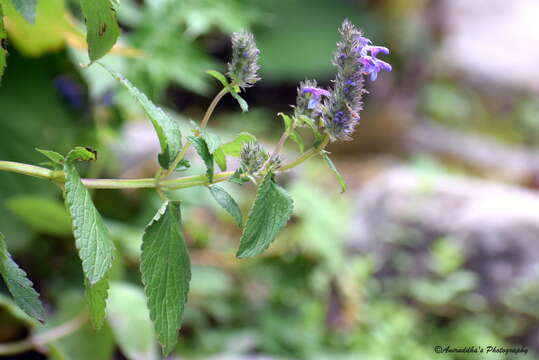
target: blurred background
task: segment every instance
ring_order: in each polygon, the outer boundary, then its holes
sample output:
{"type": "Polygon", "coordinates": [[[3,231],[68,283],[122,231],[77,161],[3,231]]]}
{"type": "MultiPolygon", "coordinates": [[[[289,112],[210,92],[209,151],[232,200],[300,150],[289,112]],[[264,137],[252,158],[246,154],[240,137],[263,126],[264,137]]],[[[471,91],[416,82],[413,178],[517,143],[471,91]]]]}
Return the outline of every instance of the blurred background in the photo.
{"type": "MultiPolygon", "coordinates": [[[[330,144],[329,149],[350,187],[344,195],[321,159],[314,159],[279,178],[296,201],[292,221],[264,255],[254,260],[235,260],[234,252],[241,234],[229,216],[217,207],[203,187],[171,192],[171,197],[183,200],[184,228],[194,262],[191,290],[174,359],[242,360],[470,359],[479,355],[434,353],[434,346],[525,346],[530,352],[513,358],[539,359],[539,82],[539,3],[535,0],[272,0],[121,0],[118,12],[124,35],[103,61],[126,76],[179,121],[186,135],[191,131],[190,119],[198,122],[219,84],[203,72],[209,69],[225,71],[230,52],[229,34],[243,28],[252,29],[261,50],[262,80],[245,94],[251,110],[243,115],[233,98],[224,98],[209,126],[228,142],[239,131],[251,132],[270,148],[281,134],[282,124],[276,115],[294,103],[297,84],[308,76],[328,87],[335,73],[331,61],[341,21],[349,17],[374,43],[392,49],[385,59],[393,65],[393,72],[381,74],[375,83],[370,82],[361,124],[351,142],[330,144]]],[[[160,205],[156,191],[99,190],[93,193],[119,248],[108,304],[109,325],[95,334],[88,325],[71,321],[83,311],[82,274],[60,192],[53,184],[19,175],[1,173],[0,178],[0,227],[17,262],[25,269],[42,295],[50,316],[46,325],[35,324],[14,307],[4,288],[0,289],[0,344],[10,343],[64,324],[73,325],[67,335],[8,359],[158,359],[158,353],[141,286],[138,262],[143,228],[160,205]]],[[[83,69],[78,65],[87,62],[81,13],[76,0],[38,0],[37,25],[29,25],[3,0],[7,15],[9,61],[0,89],[0,159],[38,164],[43,160],[34,147],[65,152],[79,143],[99,150],[99,161],[83,170],[86,177],[152,177],[156,170],[157,138],[139,106],[98,67],[83,69]]],[[[254,196],[253,186],[225,185],[247,213],[254,196]]],[[[298,151],[291,142],[283,155],[292,160],[298,151]]],[[[188,174],[204,173],[203,165],[195,162],[188,174]]],[[[488,354],[487,359],[503,358],[498,354],[488,354]]]]}

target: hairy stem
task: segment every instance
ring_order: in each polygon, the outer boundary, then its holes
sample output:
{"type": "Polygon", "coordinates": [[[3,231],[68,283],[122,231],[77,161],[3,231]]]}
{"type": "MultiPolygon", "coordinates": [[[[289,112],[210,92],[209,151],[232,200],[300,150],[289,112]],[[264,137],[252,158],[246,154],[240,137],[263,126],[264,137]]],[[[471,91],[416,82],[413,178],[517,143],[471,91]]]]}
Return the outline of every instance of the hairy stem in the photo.
{"type": "MultiPolygon", "coordinates": [[[[154,178],[126,179],[82,179],[82,183],[89,189],[125,189],[148,188],[159,188],[163,190],[168,190],[208,185],[210,184],[206,175],[195,175],[172,179],[165,179],[158,181],[154,178]]],[[[12,172],[35,177],[60,183],[65,182],[65,176],[63,171],[55,171],[42,167],[21,163],[6,161],[0,161],[0,171],[12,172]]],[[[289,163],[282,166],[278,171],[285,171],[297,166],[312,157],[318,154],[328,144],[329,140],[327,136],[319,145],[306,151],[296,159],[289,163]]],[[[225,181],[233,175],[234,171],[228,171],[215,174],[213,183],[225,181]]]]}
{"type": "MultiPolygon", "coordinates": [[[[210,104],[205,113],[200,125],[200,128],[204,129],[206,127],[209,120],[219,102],[222,98],[225,95],[229,92],[229,88],[225,87],[216,95],[210,104]]],[[[185,156],[192,143],[188,140],[182,148],[180,152],[168,169],[163,175],[163,177],[169,176],[176,168],[180,162],[185,156]]]]}
{"type": "Polygon", "coordinates": [[[86,322],[88,318],[88,314],[85,310],[83,313],[63,324],[41,333],[33,335],[23,340],[10,343],[0,344],[0,356],[13,355],[23,353],[35,348],[41,347],[53,341],[66,336],[80,329],[86,322]]]}

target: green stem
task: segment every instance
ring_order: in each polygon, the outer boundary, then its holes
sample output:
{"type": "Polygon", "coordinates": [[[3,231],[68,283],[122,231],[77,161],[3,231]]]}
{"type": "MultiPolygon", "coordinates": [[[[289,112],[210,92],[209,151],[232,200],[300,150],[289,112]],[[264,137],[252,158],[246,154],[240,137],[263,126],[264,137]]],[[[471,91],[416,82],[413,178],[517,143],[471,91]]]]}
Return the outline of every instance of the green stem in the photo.
{"type": "MultiPolygon", "coordinates": [[[[207,109],[203,118],[200,125],[200,128],[203,129],[206,127],[209,120],[219,102],[222,98],[225,95],[229,92],[229,88],[225,87],[216,95],[212,101],[207,109]]],[[[183,147],[178,155],[174,160],[172,164],[170,165],[168,170],[163,174],[163,177],[167,177],[171,175],[171,174],[177,167],[181,161],[185,156],[188,150],[192,144],[192,142],[188,140],[183,147]]]]}
{"type": "MultiPolygon", "coordinates": [[[[164,190],[169,190],[209,185],[210,184],[206,175],[195,175],[172,179],[165,179],[158,182],[155,178],[125,179],[82,179],[83,184],[90,189],[125,189],[148,188],[160,188],[164,190]]],[[[65,182],[65,176],[63,171],[55,171],[42,167],[21,163],[6,161],[0,161],[0,171],[12,172],[26,175],[61,183],[65,182]]],[[[328,144],[329,140],[326,136],[319,146],[311,148],[298,157],[296,160],[282,166],[278,171],[285,171],[297,166],[317,154],[328,144]]],[[[225,181],[232,176],[234,172],[229,171],[215,174],[213,183],[225,181]]]]}

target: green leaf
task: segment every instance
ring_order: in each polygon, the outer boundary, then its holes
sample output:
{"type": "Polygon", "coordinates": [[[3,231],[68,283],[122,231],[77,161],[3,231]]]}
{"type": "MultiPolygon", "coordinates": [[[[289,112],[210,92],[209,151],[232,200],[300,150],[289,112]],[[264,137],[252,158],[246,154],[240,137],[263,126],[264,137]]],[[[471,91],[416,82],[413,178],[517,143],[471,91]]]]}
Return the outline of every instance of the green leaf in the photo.
{"type": "Polygon", "coordinates": [[[238,205],[231,195],[222,188],[218,186],[214,185],[214,186],[209,187],[211,194],[218,204],[234,218],[239,227],[242,227],[242,214],[240,209],[238,205]]]}
{"type": "Polygon", "coordinates": [[[296,131],[294,130],[290,132],[289,136],[298,146],[300,152],[303,152],[304,150],[304,143],[303,139],[299,133],[296,131]]]}
{"type": "Polygon", "coordinates": [[[197,152],[204,162],[206,166],[207,170],[206,175],[207,173],[208,180],[211,184],[213,182],[214,164],[213,157],[209,151],[206,141],[202,138],[193,136],[188,136],[189,139],[193,144],[197,152]]]}
{"type": "Polygon", "coordinates": [[[37,148],[34,149],[39,152],[53,162],[59,165],[63,165],[64,160],[64,156],[55,151],[45,150],[37,148]]]}
{"type": "Polygon", "coordinates": [[[257,140],[255,136],[247,132],[240,132],[234,140],[225,144],[220,147],[220,151],[221,149],[225,155],[231,155],[229,156],[239,157],[244,144],[252,141],[256,142],[257,140]]]}
{"type": "Polygon", "coordinates": [[[89,49],[89,56],[91,63],[102,57],[112,48],[120,34],[120,29],[117,20],[116,11],[111,0],[80,0],[82,11],[86,21],[87,31],[87,41],[89,49]]]}
{"type": "Polygon", "coordinates": [[[189,282],[191,277],[190,260],[181,227],[181,216],[179,202],[165,202],[145,230],[143,241],[140,267],[151,318],[154,323],[158,339],[163,348],[163,354],[168,354],[172,351],[176,343],[189,287],[189,282]]]}
{"type": "Polygon", "coordinates": [[[67,160],[68,162],[77,161],[93,161],[97,160],[97,152],[89,147],[84,147],[78,146],[71,150],[67,156],[67,160]]]}
{"type": "Polygon", "coordinates": [[[12,259],[7,249],[3,234],[0,233],[0,273],[9,291],[13,297],[17,305],[26,313],[30,316],[40,321],[43,321],[45,317],[45,312],[39,299],[39,295],[32,287],[32,282],[28,279],[26,274],[12,259]]]}
{"type": "Polygon", "coordinates": [[[90,284],[89,280],[85,278],[85,295],[87,303],[89,308],[90,320],[94,328],[94,329],[98,330],[103,326],[106,312],[105,313],[109,284],[109,277],[107,273],[98,282],[94,284],[90,284]]]}
{"type": "Polygon", "coordinates": [[[236,99],[240,106],[242,110],[242,112],[247,112],[248,110],[248,105],[246,101],[236,92],[234,91],[230,91],[230,94],[236,99]]]}
{"type": "Polygon", "coordinates": [[[227,165],[226,156],[224,152],[221,148],[218,148],[213,154],[214,159],[217,164],[222,171],[226,171],[227,169],[227,165]]]}
{"type": "Polygon", "coordinates": [[[312,131],[314,136],[315,136],[315,142],[314,146],[316,146],[320,144],[322,140],[322,136],[315,123],[313,119],[308,117],[304,115],[300,116],[298,120],[299,120],[300,124],[303,123],[307,125],[312,131]]]}
{"type": "Polygon", "coordinates": [[[140,104],[151,121],[158,136],[161,148],[161,154],[159,154],[159,161],[162,167],[166,169],[170,166],[181,150],[182,146],[181,139],[181,132],[178,124],[167,115],[162,109],[158,107],[151,101],[127,79],[120,74],[113,71],[104,66],[115,79],[117,79],[140,104]]]}
{"type": "Polygon", "coordinates": [[[217,149],[222,145],[221,139],[218,134],[213,134],[204,129],[203,128],[202,135],[202,136],[206,142],[210,154],[214,154],[217,149]]]}
{"type": "Polygon", "coordinates": [[[82,263],[83,270],[86,277],[93,286],[107,274],[112,264],[114,248],[109,232],[104,223],[102,218],[95,207],[88,191],[82,183],[73,160],[81,157],[89,159],[92,153],[88,151],[84,153],[83,148],[78,148],[69,153],[64,166],[64,170],[66,179],[65,186],[65,197],[70,215],[73,223],[73,230],[76,243],[82,263]]]}
{"type": "Polygon", "coordinates": [[[237,169],[229,179],[228,181],[242,185],[247,182],[249,182],[249,179],[246,177],[242,175],[244,175],[241,169],[237,169]]]}
{"type": "Polygon", "coordinates": [[[328,166],[333,172],[336,176],[339,183],[341,187],[341,193],[343,193],[346,191],[347,187],[346,183],[345,183],[344,179],[332,161],[329,157],[326,152],[323,151],[320,153],[322,157],[326,162],[328,166]]]}
{"type": "Polygon", "coordinates": [[[146,298],[142,289],[129,283],[112,282],[110,290],[110,294],[108,302],[107,318],[120,349],[127,359],[132,360],[156,360],[158,357],[154,330],[146,304],[146,298]]]}
{"type": "Polygon", "coordinates": [[[206,73],[210,75],[219,81],[225,88],[229,86],[228,80],[227,80],[226,76],[219,72],[214,70],[207,70],[206,73]]]}
{"type": "Polygon", "coordinates": [[[248,216],[247,222],[242,235],[238,251],[236,255],[239,258],[253,257],[260,254],[265,251],[277,236],[279,232],[287,223],[293,209],[293,201],[287,192],[275,183],[272,173],[268,173],[258,187],[256,198],[248,216]]]}
{"type": "Polygon", "coordinates": [[[34,24],[35,22],[36,12],[36,8],[37,0],[11,0],[16,9],[29,23],[34,24]]]}
{"type": "Polygon", "coordinates": [[[5,204],[8,209],[26,224],[36,231],[42,233],[57,236],[66,236],[71,234],[72,229],[70,217],[63,204],[59,201],[51,197],[36,195],[16,195],[8,199],[5,204]]]}
{"type": "Polygon", "coordinates": [[[280,116],[281,116],[285,125],[285,131],[288,131],[291,127],[293,122],[291,118],[287,115],[281,112],[277,114],[280,116]]]}
{"type": "Polygon", "coordinates": [[[2,7],[0,3],[0,85],[2,79],[3,73],[6,65],[7,47],[7,34],[5,30],[4,25],[3,19],[4,17],[2,7]]]}

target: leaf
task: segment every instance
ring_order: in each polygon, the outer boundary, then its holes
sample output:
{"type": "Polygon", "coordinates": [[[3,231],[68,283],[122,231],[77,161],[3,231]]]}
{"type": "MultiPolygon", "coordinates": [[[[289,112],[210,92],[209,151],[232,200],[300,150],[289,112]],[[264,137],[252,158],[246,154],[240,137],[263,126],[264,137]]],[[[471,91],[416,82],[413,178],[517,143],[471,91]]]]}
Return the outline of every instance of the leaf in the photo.
{"type": "Polygon", "coordinates": [[[275,183],[272,173],[268,173],[258,187],[256,198],[248,216],[247,222],[242,235],[238,251],[236,255],[239,258],[253,257],[260,254],[265,251],[277,236],[279,232],[288,221],[293,209],[293,201],[287,192],[275,183]]]}
{"type": "Polygon", "coordinates": [[[229,86],[228,80],[227,80],[226,76],[219,72],[214,70],[207,70],[206,73],[210,75],[219,81],[225,88],[229,86]]]}
{"type": "Polygon", "coordinates": [[[120,74],[113,71],[104,66],[113,77],[119,81],[140,104],[151,121],[158,136],[161,148],[161,154],[159,154],[159,162],[163,168],[168,169],[168,168],[180,152],[182,147],[181,138],[181,132],[177,123],[173,120],[160,108],[148,99],[146,95],[141,92],[127,79],[120,74]]]}
{"type": "Polygon", "coordinates": [[[89,56],[91,63],[104,56],[113,46],[120,35],[120,29],[117,21],[116,10],[110,0],[80,0],[82,11],[85,18],[87,29],[87,41],[89,49],[89,56]]]}
{"type": "Polygon", "coordinates": [[[181,216],[179,202],[165,202],[154,218],[146,228],[143,238],[141,261],[140,267],[151,318],[154,323],[158,339],[163,348],[163,354],[168,354],[172,351],[176,343],[189,287],[189,282],[191,277],[190,260],[181,227],[181,216]]]}
{"type": "Polygon", "coordinates": [[[225,154],[221,148],[218,148],[213,154],[214,159],[217,164],[222,171],[226,171],[227,169],[227,163],[225,154]]]}
{"type": "Polygon", "coordinates": [[[214,153],[222,144],[221,139],[218,134],[213,134],[204,129],[202,132],[202,136],[206,142],[210,154],[214,154],[214,153]]]}
{"type": "MultiPolygon", "coordinates": [[[[36,14],[40,14],[35,19],[35,23],[31,24],[16,9],[11,0],[0,0],[4,11],[4,15],[9,19],[9,30],[10,40],[17,48],[22,53],[33,57],[37,57],[47,52],[57,51],[64,46],[67,32],[72,32],[73,26],[70,24],[66,15],[66,0],[41,0],[37,2],[36,14]]],[[[28,0],[19,0],[23,2],[28,0]]]]}
{"type": "Polygon", "coordinates": [[[289,136],[298,146],[300,152],[303,152],[304,150],[304,143],[303,139],[300,134],[296,131],[295,130],[291,132],[290,132],[289,136]]]}
{"type": "Polygon", "coordinates": [[[218,204],[234,218],[239,227],[242,227],[242,214],[240,209],[238,205],[231,195],[222,188],[218,186],[214,185],[209,188],[211,194],[218,204]]]}
{"type": "Polygon", "coordinates": [[[3,234],[0,233],[0,273],[9,291],[13,297],[17,305],[26,313],[30,316],[40,321],[43,321],[45,317],[45,312],[42,304],[39,298],[39,294],[34,290],[32,282],[28,279],[26,274],[12,259],[7,249],[3,234]]]}
{"type": "Polygon", "coordinates": [[[313,119],[310,118],[304,115],[303,115],[299,117],[299,119],[300,123],[304,123],[305,124],[312,130],[313,134],[315,137],[315,142],[314,146],[315,146],[319,145],[322,141],[322,136],[319,131],[313,119]]]}
{"type": "Polygon", "coordinates": [[[229,179],[228,181],[242,185],[247,182],[249,182],[249,180],[248,178],[243,176],[245,174],[240,170],[242,169],[237,169],[229,179]]]}
{"type": "Polygon", "coordinates": [[[193,144],[197,152],[204,162],[208,171],[206,172],[208,179],[209,183],[213,183],[214,164],[213,157],[210,153],[207,146],[206,142],[203,138],[192,136],[188,136],[189,139],[193,144]]]}
{"type": "Polygon", "coordinates": [[[289,131],[289,130],[291,127],[293,122],[291,118],[287,115],[281,112],[277,114],[280,116],[281,116],[285,125],[285,131],[289,131]]]}
{"type": "Polygon", "coordinates": [[[17,195],[9,198],[5,203],[7,208],[20,219],[34,230],[41,233],[57,236],[66,236],[71,234],[72,229],[70,217],[63,204],[59,201],[51,197],[38,195],[17,195]]]}
{"type": "Polygon", "coordinates": [[[55,151],[45,150],[37,148],[34,149],[39,152],[53,162],[59,165],[63,165],[64,160],[64,156],[55,151]]]}
{"type": "Polygon", "coordinates": [[[220,147],[224,154],[236,157],[239,157],[244,144],[252,141],[256,142],[257,140],[255,136],[247,132],[240,132],[234,140],[225,144],[220,147]]]}
{"type": "Polygon", "coordinates": [[[234,91],[230,91],[230,94],[236,99],[240,106],[242,110],[242,112],[247,112],[248,110],[248,105],[246,101],[236,92],[234,91]]]}
{"type": "Polygon", "coordinates": [[[332,161],[329,157],[326,152],[323,151],[320,153],[322,157],[326,162],[328,166],[333,172],[336,176],[339,183],[341,187],[341,193],[343,193],[347,190],[347,186],[344,179],[332,161]]]}
{"type": "Polygon", "coordinates": [[[0,85],[2,79],[3,73],[6,65],[7,47],[7,34],[4,27],[3,19],[4,17],[2,7],[0,3],[0,85]]]}
{"type": "Polygon", "coordinates": [[[69,153],[64,166],[64,170],[66,179],[65,186],[65,197],[69,212],[72,218],[74,235],[81,260],[84,273],[91,285],[95,284],[107,274],[112,264],[114,248],[109,232],[104,223],[102,218],[95,207],[88,191],[82,183],[79,175],[73,161],[82,155],[89,160],[91,152],[84,153],[81,148],[77,148],[69,153]]]}
{"type": "Polygon", "coordinates": [[[78,146],[69,152],[69,153],[67,157],[67,161],[93,161],[97,160],[97,152],[89,147],[84,147],[78,146]]]}
{"type": "Polygon", "coordinates": [[[11,0],[16,9],[29,23],[33,24],[35,23],[36,13],[36,8],[37,0],[11,0]]]}
{"type": "Polygon", "coordinates": [[[110,294],[108,302],[107,317],[119,347],[125,357],[130,360],[154,360],[158,358],[156,342],[155,341],[155,333],[146,304],[146,298],[142,289],[129,283],[112,282],[110,290],[110,294]]]}
{"type": "Polygon", "coordinates": [[[85,295],[87,303],[89,308],[90,320],[94,328],[94,329],[98,330],[103,326],[106,312],[105,313],[109,284],[109,277],[107,272],[98,282],[94,284],[90,284],[89,280],[85,278],[85,295]]]}

